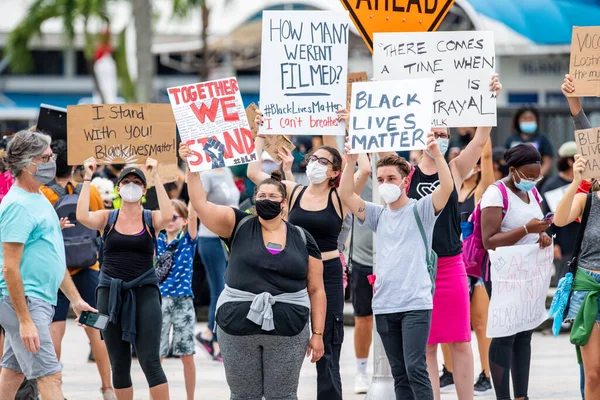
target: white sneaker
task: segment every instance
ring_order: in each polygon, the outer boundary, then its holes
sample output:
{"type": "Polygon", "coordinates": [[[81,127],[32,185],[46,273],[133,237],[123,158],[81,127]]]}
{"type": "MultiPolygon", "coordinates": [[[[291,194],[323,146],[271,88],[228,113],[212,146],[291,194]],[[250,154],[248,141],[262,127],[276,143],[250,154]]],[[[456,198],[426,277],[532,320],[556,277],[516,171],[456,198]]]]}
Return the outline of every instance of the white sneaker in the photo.
{"type": "Polygon", "coordinates": [[[354,385],[354,392],[357,394],[366,394],[368,391],[370,384],[370,382],[367,374],[362,374],[364,373],[357,372],[355,376],[354,385]]]}

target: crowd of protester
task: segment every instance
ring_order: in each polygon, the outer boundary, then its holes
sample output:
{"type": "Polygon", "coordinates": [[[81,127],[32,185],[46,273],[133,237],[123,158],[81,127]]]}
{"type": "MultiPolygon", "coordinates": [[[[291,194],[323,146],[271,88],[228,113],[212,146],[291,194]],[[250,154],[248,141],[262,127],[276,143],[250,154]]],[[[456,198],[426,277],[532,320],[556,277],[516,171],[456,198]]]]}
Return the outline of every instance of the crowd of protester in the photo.
{"type": "MultiPolygon", "coordinates": [[[[84,328],[90,344],[89,359],[97,363],[99,388],[104,399],[132,399],[131,359],[138,358],[153,400],[169,399],[169,386],[161,363],[167,356],[181,359],[188,400],[193,399],[196,386],[195,352],[198,347],[224,368],[232,399],[295,399],[303,360],[307,355],[317,367],[317,399],[343,399],[339,357],[344,340],[344,301],[351,301],[354,309],[355,393],[367,393],[370,382],[368,364],[374,319],[391,367],[396,399],[440,399],[440,393],[455,390],[460,400],[494,391],[497,399],[528,399],[533,330],[491,340],[485,336],[492,284],[485,265],[466,266],[462,243],[473,231],[472,215],[482,213],[481,238],[486,249],[537,243],[543,248],[554,245],[553,286],[570,276],[574,281],[562,328],[577,327],[571,337],[581,361],[581,396],[592,399],[600,397],[600,338],[597,294],[600,280],[598,255],[599,197],[588,193],[593,183],[581,180],[585,160],[578,155],[575,142],[557,143],[558,154],[542,130],[539,111],[529,106],[515,112],[511,134],[502,147],[490,140],[491,127],[432,129],[424,151],[352,155],[332,137],[293,136],[296,151],[280,150],[281,166],[263,151],[264,137],[256,137],[257,163],[191,174],[184,162],[192,154],[185,143],[180,146],[181,171],[175,183],[161,184],[156,160],[149,158],[144,165],[98,165],[94,158],[75,168],[67,164],[67,143],[31,129],[14,134],[0,152],[0,259],[4,265],[0,277],[1,399],[34,399],[38,391],[44,400],[62,399],[60,358],[70,307],[77,317],[85,311],[108,315],[107,329],[84,328]],[[208,325],[198,332],[196,311],[199,305],[208,306],[208,325]],[[478,338],[479,370],[475,370],[471,340],[472,330],[478,338]],[[576,242],[581,220],[586,235],[576,242]],[[371,202],[376,189],[384,205],[371,202]],[[438,364],[439,346],[444,354],[443,366],[438,364]],[[554,222],[543,215],[555,211],[554,222]],[[578,255],[578,265],[568,262],[578,255]]],[[[567,97],[576,129],[591,127],[577,97],[567,97]]],[[[566,96],[575,90],[569,75],[561,86],[566,96]]],[[[496,75],[488,88],[494,93],[503,89],[496,75]]],[[[350,114],[341,109],[335,117],[347,122],[350,114]]],[[[260,111],[255,122],[263,123],[260,111]]]]}

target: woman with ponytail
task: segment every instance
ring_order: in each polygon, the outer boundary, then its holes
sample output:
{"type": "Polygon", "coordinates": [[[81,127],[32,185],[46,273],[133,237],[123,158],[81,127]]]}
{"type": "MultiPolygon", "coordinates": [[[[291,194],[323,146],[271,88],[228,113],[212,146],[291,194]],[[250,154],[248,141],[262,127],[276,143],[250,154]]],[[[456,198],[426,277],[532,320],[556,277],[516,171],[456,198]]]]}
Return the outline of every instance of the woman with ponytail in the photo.
{"type": "MultiPolygon", "coordinates": [[[[323,265],[320,252],[314,239],[307,231],[284,220],[283,216],[288,204],[287,187],[281,180],[281,172],[275,171],[259,183],[255,190],[256,216],[231,207],[221,206],[209,202],[200,175],[188,172],[188,190],[191,204],[198,213],[201,223],[224,240],[231,252],[225,275],[225,288],[219,297],[216,309],[216,325],[227,379],[232,399],[262,398],[273,399],[297,399],[298,382],[304,355],[312,357],[311,362],[317,362],[324,354],[323,333],[325,322],[326,301],[323,284],[323,265]]],[[[180,147],[180,157],[185,160],[192,155],[187,145],[183,142],[180,147]]]]}

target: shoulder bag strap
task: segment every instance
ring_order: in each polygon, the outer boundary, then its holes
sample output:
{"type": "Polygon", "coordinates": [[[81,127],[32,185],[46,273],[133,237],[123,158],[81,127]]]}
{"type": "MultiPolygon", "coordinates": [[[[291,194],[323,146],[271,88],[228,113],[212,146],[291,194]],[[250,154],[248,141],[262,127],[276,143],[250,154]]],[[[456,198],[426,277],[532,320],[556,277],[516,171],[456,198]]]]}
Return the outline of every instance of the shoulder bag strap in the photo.
{"type": "Polygon", "coordinates": [[[302,239],[305,246],[307,245],[307,240],[305,232],[301,227],[297,226],[295,226],[298,230],[300,234],[302,239]]]}
{"type": "Polygon", "coordinates": [[[343,204],[340,197],[338,192],[336,188],[332,188],[332,192],[335,193],[336,198],[337,196],[338,204],[340,209],[340,213],[342,216],[342,220],[344,220],[346,216],[345,214],[344,216],[343,204]]]}
{"type": "Polygon", "coordinates": [[[348,265],[352,264],[353,250],[354,233],[355,227],[355,217],[353,213],[352,216],[352,220],[351,231],[349,249],[347,266],[348,265]]]}
{"type": "Polygon", "coordinates": [[[413,209],[413,213],[417,223],[423,242],[425,246],[426,254],[426,259],[428,263],[430,259],[430,255],[429,253],[427,237],[423,227],[422,222],[417,210],[416,203],[413,209]]]}
{"type": "Polygon", "coordinates": [[[105,239],[108,234],[112,229],[116,223],[118,217],[119,211],[120,210],[110,210],[108,218],[107,223],[105,227],[103,235],[103,239],[105,239]]]}
{"type": "Polygon", "coordinates": [[[152,215],[152,211],[150,210],[144,209],[143,212],[143,221],[152,237],[156,245],[156,233],[153,224],[152,215]]]}
{"type": "Polygon", "coordinates": [[[239,222],[235,229],[231,238],[231,244],[233,244],[233,242],[240,228],[247,222],[251,219],[256,218],[256,216],[252,215],[247,215],[239,222]]]}
{"type": "MultiPolygon", "coordinates": [[[[589,193],[586,197],[586,201],[580,225],[579,226],[577,235],[574,249],[573,258],[578,257],[581,250],[581,247],[588,220],[590,212],[593,199],[592,196],[595,194],[589,193]]],[[[574,266],[575,270],[578,266],[574,266]]]]}
{"type": "Polygon", "coordinates": [[[298,189],[304,186],[300,184],[299,184],[295,186],[291,193],[290,198],[290,210],[295,205],[294,196],[298,189]]]}
{"type": "Polygon", "coordinates": [[[501,193],[503,202],[503,208],[502,219],[503,219],[507,212],[509,207],[508,190],[504,183],[500,181],[498,181],[494,184],[497,186],[501,193]]]}

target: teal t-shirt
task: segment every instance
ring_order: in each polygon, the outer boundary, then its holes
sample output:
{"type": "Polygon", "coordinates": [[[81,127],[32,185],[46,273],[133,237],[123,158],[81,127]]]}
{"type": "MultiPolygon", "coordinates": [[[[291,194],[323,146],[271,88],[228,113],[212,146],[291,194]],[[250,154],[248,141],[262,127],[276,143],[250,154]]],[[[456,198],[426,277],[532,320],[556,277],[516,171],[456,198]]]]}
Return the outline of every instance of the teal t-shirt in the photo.
{"type": "MultiPolygon", "coordinates": [[[[44,195],[31,193],[13,185],[0,204],[0,243],[24,243],[24,249],[20,264],[20,272],[23,283],[25,295],[43,300],[56,306],[58,289],[65,275],[66,263],[63,238],[58,217],[53,207],[44,195]]],[[[6,283],[2,270],[0,268],[0,290],[3,295],[8,295],[6,283]]],[[[4,265],[4,255],[3,246],[0,246],[0,265],[4,265]]]]}

